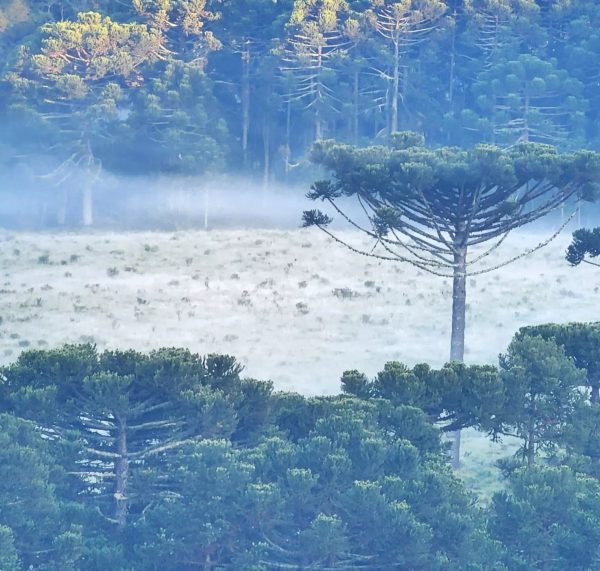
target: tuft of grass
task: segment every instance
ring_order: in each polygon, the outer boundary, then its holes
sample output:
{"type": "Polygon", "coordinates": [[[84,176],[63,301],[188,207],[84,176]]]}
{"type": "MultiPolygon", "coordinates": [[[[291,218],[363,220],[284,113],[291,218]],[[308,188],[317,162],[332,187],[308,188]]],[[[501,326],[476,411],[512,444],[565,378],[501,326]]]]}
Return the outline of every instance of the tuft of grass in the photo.
{"type": "Polygon", "coordinates": [[[242,294],[238,300],[237,299],[237,304],[244,307],[250,307],[253,305],[250,296],[249,292],[245,289],[242,293],[242,294]]]}
{"type": "Polygon", "coordinates": [[[307,304],[304,302],[299,302],[295,305],[299,314],[304,315],[308,314],[309,310],[307,304]]]}
{"type": "Polygon", "coordinates": [[[331,293],[336,297],[340,299],[351,299],[359,296],[359,294],[351,289],[347,287],[341,288],[334,288],[331,293]]]}

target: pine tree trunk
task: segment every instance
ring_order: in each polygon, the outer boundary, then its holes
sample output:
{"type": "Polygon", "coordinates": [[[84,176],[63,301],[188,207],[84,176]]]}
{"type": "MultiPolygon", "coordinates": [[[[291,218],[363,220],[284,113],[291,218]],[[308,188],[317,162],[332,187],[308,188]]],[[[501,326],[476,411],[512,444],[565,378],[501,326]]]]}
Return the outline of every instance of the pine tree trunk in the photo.
{"type": "Polygon", "coordinates": [[[354,145],[358,145],[359,118],[359,74],[357,70],[355,70],[353,80],[353,94],[352,127],[352,140],[354,145]]]}
{"type": "Polygon", "coordinates": [[[453,13],[454,22],[452,28],[452,34],[450,56],[450,65],[449,82],[448,97],[449,111],[451,114],[453,110],[454,98],[454,86],[455,78],[456,56],[456,35],[457,17],[457,13],[456,8],[453,13]]]}
{"type": "Polygon", "coordinates": [[[128,507],[128,499],[127,495],[128,491],[129,465],[127,439],[126,429],[127,430],[126,420],[122,418],[118,418],[119,434],[118,432],[117,442],[119,458],[116,460],[115,471],[116,482],[115,489],[115,518],[118,527],[121,531],[126,527],[128,507]]]}
{"type": "MultiPolygon", "coordinates": [[[[533,467],[535,460],[535,430],[534,423],[535,407],[533,407],[530,417],[529,421],[527,438],[526,449],[527,466],[529,468],[533,467]]],[[[531,398],[533,402],[535,400],[535,396],[533,394],[531,398]]]]}
{"type": "Polygon", "coordinates": [[[264,152],[263,167],[263,189],[264,191],[268,190],[270,179],[270,127],[269,123],[267,119],[265,119],[263,130],[263,148],[264,152]]]}
{"type": "Polygon", "coordinates": [[[68,201],[66,189],[61,189],[58,203],[58,207],[56,217],[57,225],[62,227],[66,225],[67,202],[68,201]]]}
{"type": "Polygon", "coordinates": [[[453,288],[452,319],[451,347],[450,352],[450,360],[463,362],[464,357],[464,348],[466,309],[466,260],[467,252],[465,247],[460,246],[454,255],[453,288]]]}
{"type": "MultiPolygon", "coordinates": [[[[454,256],[453,298],[452,311],[452,326],[451,339],[450,360],[463,362],[464,358],[464,346],[466,311],[466,263],[467,251],[465,246],[456,246],[456,252],[454,256]]],[[[461,429],[453,432],[452,461],[452,467],[457,470],[460,466],[461,429]]]]}
{"type": "Polygon", "coordinates": [[[242,53],[242,85],[241,94],[242,116],[242,150],[243,164],[246,168],[248,165],[248,138],[250,123],[250,49],[247,40],[244,46],[244,50],[242,53]]]}
{"type": "Polygon", "coordinates": [[[391,102],[391,112],[390,135],[398,131],[398,111],[399,95],[400,73],[400,52],[399,39],[394,44],[395,51],[394,56],[393,84],[391,102]]]}
{"type": "Polygon", "coordinates": [[[290,170],[291,146],[291,103],[290,99],[291,97],[291,93],[288,89],[288,99],[286,107],[286,117],[285,140],[285,147],[284,151],[285,157],[285,176],[287,180],[290,170]]]}

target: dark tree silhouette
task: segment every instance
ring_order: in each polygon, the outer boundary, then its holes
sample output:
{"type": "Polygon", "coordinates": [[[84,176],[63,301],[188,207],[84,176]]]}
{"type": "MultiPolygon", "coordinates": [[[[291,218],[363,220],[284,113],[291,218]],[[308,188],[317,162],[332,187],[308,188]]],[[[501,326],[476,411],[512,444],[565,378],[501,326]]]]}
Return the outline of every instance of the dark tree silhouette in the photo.
{"type": "Polygon", "coordinates": [[[593,262],[585,257],[595,258],[600,255],[600,227],[591,230],[587,229],[582,229],[576,230],[573,234],[573,240],[567,250],[566,258],[569,263],[575,266],[583,262],[600,267],[600,262],[593,262]]]}

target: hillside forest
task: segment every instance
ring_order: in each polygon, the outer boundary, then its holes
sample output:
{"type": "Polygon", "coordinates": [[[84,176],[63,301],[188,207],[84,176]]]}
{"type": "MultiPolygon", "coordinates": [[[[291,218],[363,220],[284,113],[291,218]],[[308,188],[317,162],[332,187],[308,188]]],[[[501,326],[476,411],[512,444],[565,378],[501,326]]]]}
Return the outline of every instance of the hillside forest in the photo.
{"type": "Polygon", "coordinates": [[[264,184],[304,181],[312,175],[308,152],[315,140],[326,139],[361,145],[385,143],[393,132],[411,130],[423,135],[428,145],[469,147],[482,142],[506,147],[522,141],[550,143],[566,150],[600,147],[598,101],[600,7],[592,0],[279,0],[72,0],[54,3],[35,0],[2,0],[0,7],[0,157],[21,190],[43,191],[50,213],[41,221],[65,224],[64,188],[78,205],[76,223],[93,223],[92,192],[103,174],[208,176],[226,172],[244,175],[264,184]]]}

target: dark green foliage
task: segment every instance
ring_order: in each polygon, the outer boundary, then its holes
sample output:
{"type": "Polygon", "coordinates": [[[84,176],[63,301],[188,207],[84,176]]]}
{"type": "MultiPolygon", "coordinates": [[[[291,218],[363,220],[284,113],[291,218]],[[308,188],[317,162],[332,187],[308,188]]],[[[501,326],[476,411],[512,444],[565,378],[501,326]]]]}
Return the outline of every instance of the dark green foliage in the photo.
{"type": "Polygon", "coordinates": [[[577,368],[572,360],[566,357],[565,350],[552,339],[546,340],[541,337],[524,335],[511,343],[506,354],[500,356],[500,371],[505,390],[505,397],[502,409],[495,418],[496,425],[495,432],[513,434],[524,440],[523,455],[529,466],[533,465],[537,450],[550,451],[554,450],[583,397],[577,389],[585,383],[585,371],[577,368]]]}
{"type": "Polygon", "coordinates": [[[564,462],[575,470],[600,479],[600,406],[596,403],[582,403],[576,408],[558,443],[564,448],[565,454],[564,462]]]}
{"type": "Polygon", "coordinates": [[[217,172],[223,169],[225,162],[224,149],[228,135],[225,120],[215,120],[215,112],[220,107],[213,94],[209,80],[202,69],[194,65],[175,61],[159,67],[150,81],[133,94],[131,113],[118,127],[121,137],[118,154],[109,148],[105,149],[108,165],[118,170],[135,174],[156,173],[173,173],[194,174],[206,172],[217,172]]]}
{"type": "Polygon", "coordinates": [[[84,345],[43,352],[25,352],[15,364],[5,369],[3,385],[9,409],[32,419],[49,438],[64,443],[76,440],[82,445],[76,460],[70,464],[69,471],[81,478],[81,492],[107,520],[124,529],[130,517],[137,518],[164,486],[161,482],[154,488],[149,485],[147,472],[164,455],[202,438],[229,438],[235,431],[237,440],[256,438],[268,420],[271,384],[251,381],[242,382],[239,377],[241,368],[232,357],[212,355],[202,358],[185,350],[163,349],[144,355],[130,351],[111,351],[98,355],[92,346],[84,345]]]}
{"type": "MultiPolygon", "coordinates": [[[[230,356],[200,357],[185,350],[163,349],[145,355],[130,351],[107,351],[98,355],[93,346],[85,345],[46,351],[28,351],[1,372],[4,407],[31,418],[29,422],[8,414],[1,415],[0,464],[6,471],[0,483],[0,539],[5,569],[63,569],[191,570],[202,566],[262,570],[281,568],[340,568],[367,564],[369,569],[409,568],[438,569],[500,569],[501,547],[486,535],[481,513],[445,463],[438,433],[420,409],[381,398],[361,400],[348,396],[307,398],[291,394],[272,395],[271,383],[239,379],[240,367],[230,356]],[[18,498],[20,510],[3,510],[18,498]]],[[[377,379],[384,386],[393,386],[392,377],[407,376],[407,368],[395,364],[377,379]]],[[[429,370],[418,366],[421,376],[429,370]]]]}
{"type": "Polygon", "coordinates": [[[582,261],[594,265],[600,265],[585,258],[588,256],[594,258],[600,255],[600,228],[595,228],[590,230],[586,229],[582,229],[576,230],[573,234],[573,239],[567,250],[566,257],[567,261],[573,265],[579,265],[582,261]]]}
{"type": "Polygon", "coordinates": [[[21,567],[17,551],[14,545],[14,540],[12,532],[9,527],[2,525],[0,528],[0,568],[6,571],[19,571],[21,567]]]}
{"type": "Polygon", "coordinates": [[[78,518],[78,509],[66,498],[59,497],[65,490],[65,475],[58,464],[60,452],[54,449],[48,441],[43,439],[32,423],[8,414],[0,414],[0,568],[9,570],[16,569],[57,569],[74,570],[79,568],[78,562],[82,549],[81,528],[72,525],[72,518],[78,518]]]}
{"type": "Polygon", "coordinates": [[[591,399],[594,403],[599,401],[600,379],[600,323],[570,323],[566,324],[545,324],[521,328],[515,338],[521,338],[525,336],[540,336],[546,339],[552,339],[564,348],[565,354],[572,359],[577,367],[586,371],[587,375],[587,383],[591,388],[591,399]]]}
{"type": "Polygon", "coordinates": [[[494,496],[489,523],[491,534],[506,546],[506,562],[508,569],[516,571],[542,570],[546,571],[581,570],[596,569],[600,563],[600,485],[597,480],[576,474],[567,468],[538,468],[517,470],[510,479],[510,490],[494,496]]]}
{"type": "Polygon", "coordinates": [[[416,407],[424,411],[432,421],[443,422],[443,430],[448,431],[474,426],[486,431],[492,431],[494,424],[493,418],[503,406],[506,390],[498,369],[493,366],[466,365],[462,363],[452,362],[437,370],[433,369],[425,364],[419,364],[411,369],[399,362],[388,362],[372,381],[357,371],[346,371],[341,378],[343,392],[362,398],[378,398],[388,400],[396,406],[401,405],[416,407]]]}

